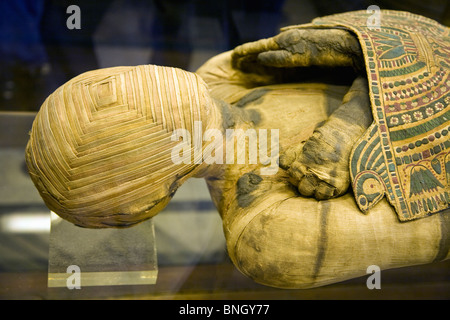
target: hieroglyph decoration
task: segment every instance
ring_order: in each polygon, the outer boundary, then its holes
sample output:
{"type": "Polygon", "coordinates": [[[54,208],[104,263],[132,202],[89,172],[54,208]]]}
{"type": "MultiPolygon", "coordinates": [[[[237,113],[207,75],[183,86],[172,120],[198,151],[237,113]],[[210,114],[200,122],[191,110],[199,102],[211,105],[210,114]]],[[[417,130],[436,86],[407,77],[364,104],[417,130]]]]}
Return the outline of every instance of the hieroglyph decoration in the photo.
{"type": "Polygon", "coordinates": [[[450,141],[449,137],[450,125],[450,81],[449,77],[450,65],[450,29],[427,18],[409,13],[388,10],[381,12],[379,29],[368,26],[367,19],[371,16],[365,11],[360,11],[333,15],[314,20],[308,27],[324,28],[331,27],[344,27],[355,33],[359,39],[364,55],[374,122],[355,146],[350,160],[352,184],[357,204],[362,211],[366,212],[386,195],[389,201],[395,208],[400,220],[405,221],[416,219],[447,209],[450,205],[450,141]]]}

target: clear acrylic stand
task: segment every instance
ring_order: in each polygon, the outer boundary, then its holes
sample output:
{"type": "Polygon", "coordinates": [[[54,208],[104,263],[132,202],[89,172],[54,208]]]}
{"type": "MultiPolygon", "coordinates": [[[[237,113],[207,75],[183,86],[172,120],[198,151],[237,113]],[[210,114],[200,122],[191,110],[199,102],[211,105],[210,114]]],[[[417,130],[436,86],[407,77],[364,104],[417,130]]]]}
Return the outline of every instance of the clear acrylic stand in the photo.
{"type": "Polygon", "coordinates": [[[86,286],[142,285],[156,284],[158,272],[154,226],[151,219],[130,228],[120,229],[89,229],[77,227],[61,218],[51,211],[51,224],[49,246],[48,287],[66,287],[70,289],[86,286]]]}

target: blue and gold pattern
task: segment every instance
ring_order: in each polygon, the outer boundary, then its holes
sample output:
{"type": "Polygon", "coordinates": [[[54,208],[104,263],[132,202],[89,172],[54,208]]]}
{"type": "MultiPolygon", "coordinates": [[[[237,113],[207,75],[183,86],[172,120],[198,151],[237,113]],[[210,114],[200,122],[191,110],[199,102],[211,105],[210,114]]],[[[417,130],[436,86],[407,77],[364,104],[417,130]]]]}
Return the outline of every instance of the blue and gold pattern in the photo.
{"type": "Polygon", "coordinates": [[[380,25],[377,29],[367,23],[370,14],[365,11],[352,12],[315,19],[309,27],[325,28],[344,27],[355,33],[359,40],[364,54],[374,122],[354,147],[350,162],[352,184],[357,205],[365,213],[386,195],[388,200],[395,208],[400,220],[405,221],[421,218],[446,209],[450,207],[450,80],[450,29],[430,19],[417,15],[401,11],[381,10],[380,25]]]}

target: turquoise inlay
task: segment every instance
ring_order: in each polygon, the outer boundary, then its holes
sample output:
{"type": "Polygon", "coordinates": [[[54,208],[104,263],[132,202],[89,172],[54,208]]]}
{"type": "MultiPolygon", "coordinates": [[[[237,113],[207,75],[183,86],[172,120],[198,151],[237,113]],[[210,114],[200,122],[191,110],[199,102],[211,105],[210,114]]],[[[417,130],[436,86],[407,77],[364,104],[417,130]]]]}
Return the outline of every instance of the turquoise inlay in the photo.
{"type": "Polygon", "coordinates": [[[404,140],[424,134],[437,127],[450,121],[450,110],[439,117],[435,118],[436,119],[431,119],[425,123],[407,129],[403,129],[395,131],[391,131],[390,134],[391,141],[399,141],[404,140]]]}
{"type": "Polygon", "coordinates": [[[408,74],[413,73],[420,69],[425,67],[426,66],[425,62],[419,61],[418,62],[410,66],[398,69],[390,70],[383,70],[379,71],[380,78],[381,77],[396,77],[396,76],[408,74]]]}

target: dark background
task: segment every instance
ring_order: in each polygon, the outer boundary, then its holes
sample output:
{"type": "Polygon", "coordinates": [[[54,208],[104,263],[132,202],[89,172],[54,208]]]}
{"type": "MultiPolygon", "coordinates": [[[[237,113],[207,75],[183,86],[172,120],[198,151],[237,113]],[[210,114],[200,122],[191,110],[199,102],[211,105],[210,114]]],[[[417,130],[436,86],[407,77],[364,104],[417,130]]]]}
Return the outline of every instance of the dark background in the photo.
{"type": "Polygon", "coordinates": [[[155,286],[85,287],[77,293],[66,289],[52,291],[47,289],[47,273],[49,262],[49,229],[40,230],[35,217],[49,227],[49,212],[33,185],[26,171],[24,160],[24,149],[35,113],[48,95],[71,78],[87,70],[122,65],[155,64],[177,67],[193,72],[208,59],[239,44],[275,35],[280,27],[310,22],[315,17],[352,10],[366,10],[369,5],[377,5],[382,9],[408,10],[434,19],[449,26],[449,0],[340,1],[330,0],[239,1],[207,0],[131,0],[67,1],[45,0],[0,0],[0,299],[93,298],[108,298],[112,297],[154,299],[243,299],[450,299],[449,260],[439,263],[382,271],[382,290],[367,290],[365,277],[354,279],[338,284],[310,290],[280,290],[262,286],[243,276],[230,262],[226,252],[221,220],[211,200],[203,179],[191,179],[182,186],[164,211],[154,218],[159,268],[158,281],[155,286]],[[71,14],[66,13],[67,7],[73,4],[78,5],[81,11],[81,29],[68,30],[66,23],[71,14]],[[8,222],[13,220],[30,229],[20,231],[8,229],[8,222]]]}
{"type": "Polygon", "coordinates": [[[394,0],[390,1],[354,0],[346,1],[324,0],[288,0],[272,1],[250,0],[185,0],[134,0],[128,1],[116,0],[84,1],[50,0],[0,0],[0,110],[15,111],[37,111],[45,98],[59,86],[73,77],[85,71],[113,65],[153,64],[177,67],[192,71],[213,55],[233,48],[242,43],[272,36],[278,33],[280,27],[293,24],[307,23],[315,17],[352,10],[365,10],[370,5],[377,5],[382,9],[408,10],[434,19],[449,26],[449,0],[394,0]],[[77,4],[81,11],[81,29],[68,30],[65,23],[71,14],[66,12],[68,5],[77,4]]]}

